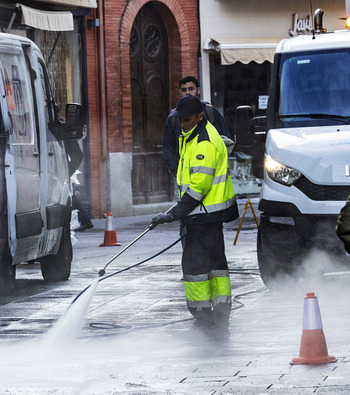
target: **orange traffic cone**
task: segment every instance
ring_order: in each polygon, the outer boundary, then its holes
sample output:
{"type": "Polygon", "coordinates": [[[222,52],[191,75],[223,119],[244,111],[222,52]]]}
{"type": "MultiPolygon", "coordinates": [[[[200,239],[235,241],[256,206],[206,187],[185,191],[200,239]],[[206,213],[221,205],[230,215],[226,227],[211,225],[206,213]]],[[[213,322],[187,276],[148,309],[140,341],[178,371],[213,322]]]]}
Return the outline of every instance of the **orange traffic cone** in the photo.
{"type": "Polygon", "coordinates": [[[299,357],[295,357],[291,362],[290,365],[301,364],[324,364],[338,361],[334,356],[329,356],[328,353],[326,342],[323,330],[320,312],[317,298],[314,293],[307,293],[304,302],[303,327],[303,331],[301,341],[299,357]]]}
{"type": "Polygon", "coordinates": [[[121,244],[117,242],[117,237],[114,225],[113,216],[110,210],[107,214],[105,229],[104,236],[104,242],[98,246],[101,246],[99,247],[110,246],[121,246],[121,244]]]}

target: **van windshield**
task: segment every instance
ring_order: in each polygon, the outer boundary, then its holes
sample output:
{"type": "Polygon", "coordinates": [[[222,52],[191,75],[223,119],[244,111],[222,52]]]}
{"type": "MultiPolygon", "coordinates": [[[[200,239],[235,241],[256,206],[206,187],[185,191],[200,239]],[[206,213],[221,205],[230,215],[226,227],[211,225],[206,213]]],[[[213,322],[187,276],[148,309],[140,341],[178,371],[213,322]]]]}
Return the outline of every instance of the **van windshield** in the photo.
{"type": "Polygon", "coordinates": [[[280,90],[279,117],[286,126],[295,126],[320,125],[346,123],[350,124],[350,50],[343,50],[334,51],[291,54],[282,54],[280,70],[280,90]]]}

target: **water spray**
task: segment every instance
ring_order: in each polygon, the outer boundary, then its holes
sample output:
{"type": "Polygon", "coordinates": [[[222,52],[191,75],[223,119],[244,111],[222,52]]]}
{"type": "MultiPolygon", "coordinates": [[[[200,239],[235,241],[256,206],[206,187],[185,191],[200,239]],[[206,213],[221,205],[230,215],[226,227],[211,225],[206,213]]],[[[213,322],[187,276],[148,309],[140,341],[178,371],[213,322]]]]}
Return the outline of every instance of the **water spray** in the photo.
{"type": "MultiPolygon", "coordinates": [[[[80,292],[69,305],[61,321],[64,324],[74,315],[75,319],[77,315],[72,307],[75,303],[85,292],[89,290],[86,294],[84,308],[80,315],[81,319],[75,324],[76,329],[71,337],[76,337],[81,321],[87,310],[87,308],[91,300],[96,289],[97,283],[123,272],[138,266],[162,254],[179,242],[184,236],[180,237],[174,242],[162,250],[140,262],[117,271],[106,276],[105,275],[106,268],[118,257],[135,243],[147,233],[154,228],[151,223],[148,228],[137,237],[116,255],[106,263],[103,269],[99,270],[97,279],[80,292]]],[[[102,328],[121,328],[128,331],[134,329],[132,326],[125,327],[107,323],[94,323],[89,326],[101,329],[102,328]]],[[[64,325],[62,325],[52,331],[53,335],[50,336],[49,340],[57,337],[57,332],[61,337],[65,330],[64,325]]],[[[179,320],[156,326],[163,326],[185,321],[193,320],[190,317],[189,319],[179,320]]],[[[240,305],[233,309],[244,307],[243,303],[234,298],[232,300],[240,305]]],[[[257,272],[248,271],[243,274],[258,274],[257,272]]],[[[260,292],[266,289],[265,287],[263,288],[253,292],[260,292]]],[[[149,327],[137,328],[140,329],[145,329],[149,327]]],[[[68,338],[65,334],[63,337],[68,338]]]]}
{"type": "MultiPolygon", "coordinates": [[[[106,264],[103,269],[99,270],[98,275],[99,278],[97,282],[100,282],[106,279],[125,271],[129,270],[146,262],[160,255],[166,251],[171,248],[181,240],[184,236],[181,237],[171,244],[162,250],[150,257],[140,262],[133,265],[117,271],[105,277],[105,272],[107,267],[118,257],[130,247],[147,233],[154,228],[150,223],[147,229],[143,232],[136,238],[111,259],[106,264]]],[[[73,300],[68,308],[76,302],[76,300],[90,288],[92,284],[90,284],[79,293],[73,300]]],[[[167,213],[176,205],[174,205],[165,212],[167,213]]]]}
{"type": "MultiPolygon", "coordinates": [[[[87,309],[88,304],[89,304],[96,289],[97,283],[107,279],[118,274],[131,269],[140,265],[162,254],[182,240],[181,239],[185,236],[180,237],[174,242],[162,250],[151,256],[142,261],[135,264],[119,270],[106,276],[105,275],[106,269],[113,261],[134,244],[147,233],[154,228],[151,223],[145,231],[144,231],[125,247],[117,254],[111,259],[107,262],[103,269],[99,270],[98,274],[98,278],[94,282],[94,283],[89,285],[78,294],[70,304],[67,309],[66,313],[67,315],[68,311],[72,314],[76,314],[70,310],[75,303],[86,291],[91,290],[87,294],[88,298],[85,304],[85,309],[87,309]]],[[[97,325],[107,327],[111,327],[111,324],[99,323],[94,325],[97,325]]],[[[235,302],[241,305],[236,308],[243,307],[242,303],[234,299],[235,302]]],[[[189,318],[184,320],[177,321],[175,322],[180,322],[190,320],[189,318]]],[[[165,212],[168,213],[174,206],[173,206],[165,212]]],[[[245,274],[258,274],[254,273],[248,272],[245,274]]],[[[55,332],[61,333],[59,330],[55,332]]],[[[125,328],[118,326],[118,328],[125,328]]],[[[82,317],[85,314],[81,314],[82,317]]],[[[117,327],[114,324],[113,327],[117,327]]],[[[130,328],[127,329],[130,330],[130,328]]]]}
{"type": "MultiPolygon", "coordinates": [[[[154,229],[150,225],[147,229],[122,250],[107,263],[104,268],[100,270],[98,274],[99,276],[94,282],[83,289],[73,300],[68,307],[65,313],[61,319],[59,325],[50,332],[47,340],[50,344],[54,344],[58,337],[59,337],[71,340],[75,338],[81,325],[81,322],[91,301],[96,289],[97,283],[118,274],[131,269],[144,263],[160,255],[172,247],[180,241],[182,237],[177,240],[162,250],[140,262],[110,274],[104,277],[106,267],[126,250],[134,244],[138,240],[145,235],[148,231],[154,229]],[[67,322],[71,322],[73,316],[75,319],[75,330],[70,332],[70,336],[66,336],[65,332],[67,326],[67,322]],[[83,309],[80,307],[76,310],[75,302],[86,292],[86,296],[84,299],[83,309]],[[77,315],[76,311],[81,312],[77,315]],[[76,319],[78,315],[81,318],[76,319]]],[[[71,324],[68,325],[71,329],[71,324]]]]}

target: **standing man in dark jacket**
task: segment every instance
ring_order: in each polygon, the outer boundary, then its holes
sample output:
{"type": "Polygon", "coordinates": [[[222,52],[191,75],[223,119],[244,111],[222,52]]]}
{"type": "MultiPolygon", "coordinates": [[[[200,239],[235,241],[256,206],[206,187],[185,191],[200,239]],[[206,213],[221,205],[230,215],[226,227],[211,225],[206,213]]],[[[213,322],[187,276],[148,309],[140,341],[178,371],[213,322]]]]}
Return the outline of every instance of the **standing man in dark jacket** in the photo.
{"type": "Polygon", "coordinates": [[[226,146],[214,126],[204,118],[203,103],[195,96],[188,95],[181,97],[175,110],[171,112],[170,117],[178,117],[182,132],[179,138],[179,147],[180,163],[177,170],[177,183],[179,187],[179,201],[168,213],[160,213],[152,219],[150,230],[165,222],[169,223],[175,220],[182,220],[187,229],[186,242],[183,250],[182,263],[185,292],[188,308],[191,313],[196,319],[196,323],[207,330],[216,337],[225,337],[228,333],[228,325],[231,309],[231,285],[225,252],[223,232],[223,222],[230,222],[238,217],[237,205],[232,181],[228,165],[228,158],[226,146]]]}
{"type": "MultiPolygon", "coordinates": [[[[163,153],[167,168],[175,177],[176,175],[179,158],[178,145],[178,139],[181,134],[181,128],[177,118],[169,115],[165,124],[163,131],[163,153]]],[[[218,132],[222,136],[226,136],[227,139],[231,139],[231,134],[223,117],[217,109],[206,102],[202,101],[204,114],[205,118],[214,125],[218,132]]],[[[200,98],[200,87],[197,79],[192,76],[187,76],[180,79],[179,86],[180,98],[188,94],[200,98]]]]}

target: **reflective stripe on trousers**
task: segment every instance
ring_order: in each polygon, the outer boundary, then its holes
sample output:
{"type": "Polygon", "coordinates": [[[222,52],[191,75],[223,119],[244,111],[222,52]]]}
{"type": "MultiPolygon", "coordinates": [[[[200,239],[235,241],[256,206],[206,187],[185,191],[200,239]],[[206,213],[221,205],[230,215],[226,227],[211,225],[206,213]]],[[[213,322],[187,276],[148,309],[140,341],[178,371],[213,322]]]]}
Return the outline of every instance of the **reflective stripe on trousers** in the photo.
{"type": "Polygon", "coordinates": [[[204,307],[208,308],[210,307],[214,307],[219,303],[231,304],[231,285],[228,271],[224,270],[220,271],[218,270],[212,272],[207,275],[204,275],[208,279],[203,281],[203,275],[196,276],[197,275],[184,275],[184,283],[186,299],[189,307],[200,310],[204,307]]]}

